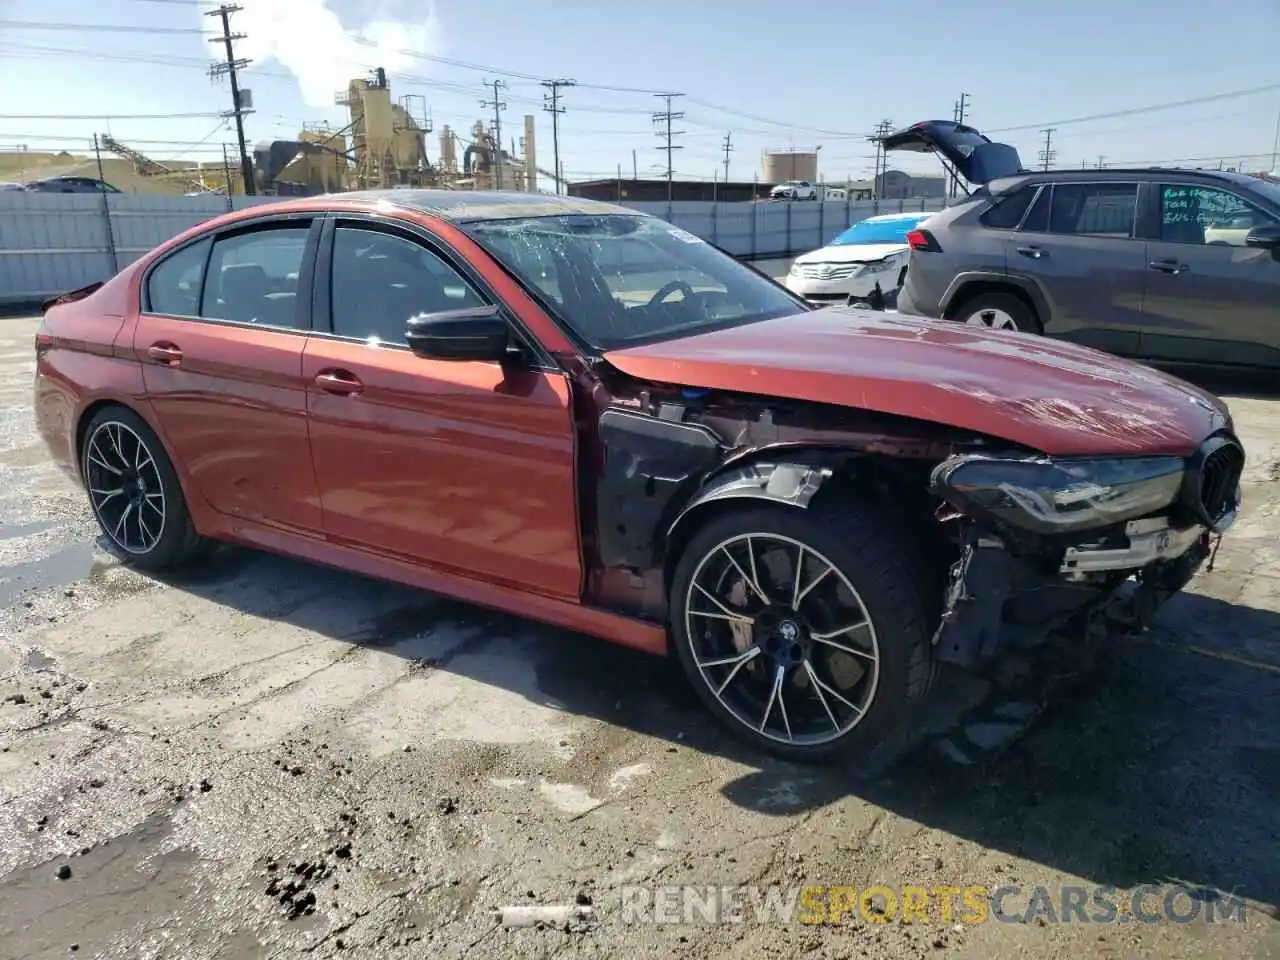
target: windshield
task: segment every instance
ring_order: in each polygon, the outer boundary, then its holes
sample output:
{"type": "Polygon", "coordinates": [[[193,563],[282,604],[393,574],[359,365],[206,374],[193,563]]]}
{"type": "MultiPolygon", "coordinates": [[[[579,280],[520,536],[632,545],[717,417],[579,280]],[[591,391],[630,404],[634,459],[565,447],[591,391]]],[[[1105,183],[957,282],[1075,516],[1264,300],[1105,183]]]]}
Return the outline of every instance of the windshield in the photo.
{"type": "Polygon", "coordinates": [[[921,214],[884,220],[878,219],[868,219],[855,224],[835,237],[831,242],[831,246],[866,244],[907,244],[906,234],[931,214],[921,214]]]}
{"type": "Polygon", "coordinates": [[[483,221],[469,225],[466,232],[544,300],[579,337],[595,348],[609,350],[804,312],[811,307],[765,277],[695,236],[653,217],[622,214],[575,215],[483,221]]]}

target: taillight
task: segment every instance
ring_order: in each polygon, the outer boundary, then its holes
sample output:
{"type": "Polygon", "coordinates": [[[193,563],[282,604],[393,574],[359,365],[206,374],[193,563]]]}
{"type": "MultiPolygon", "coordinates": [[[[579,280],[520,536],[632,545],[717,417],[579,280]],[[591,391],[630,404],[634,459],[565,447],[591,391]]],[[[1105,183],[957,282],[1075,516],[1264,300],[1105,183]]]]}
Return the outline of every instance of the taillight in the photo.
{"type": "Polygon", "coordinates": [[[935,238],[928,230],[919,229],[909,231],[906,238],[909,248],[914,251],[931,252],[941,252],[942,248],[935,238]]]}
{"type": "Polygon", "coordinates": [[[52,335],[41,330],[35,334],[35,353],[38,360],[40,358],[54,346],[54,339],[52,335]]]}

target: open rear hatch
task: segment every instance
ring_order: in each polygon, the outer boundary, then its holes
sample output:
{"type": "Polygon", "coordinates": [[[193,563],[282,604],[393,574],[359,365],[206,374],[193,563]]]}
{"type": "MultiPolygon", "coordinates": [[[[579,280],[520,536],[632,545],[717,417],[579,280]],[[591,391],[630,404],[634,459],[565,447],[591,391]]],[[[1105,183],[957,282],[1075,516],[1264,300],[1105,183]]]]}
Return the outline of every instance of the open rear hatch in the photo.
{"type": "Polygon", "coordinates": [[[895,150],[935,154],[946,167],[974,186],[981,187],[999,178],[1026,172],[1016,149],[1010,145],[992,141],[976,129],[954,121],[935,120],[920,122],[885,136],[881,142],[885,151],[895,150]]]}

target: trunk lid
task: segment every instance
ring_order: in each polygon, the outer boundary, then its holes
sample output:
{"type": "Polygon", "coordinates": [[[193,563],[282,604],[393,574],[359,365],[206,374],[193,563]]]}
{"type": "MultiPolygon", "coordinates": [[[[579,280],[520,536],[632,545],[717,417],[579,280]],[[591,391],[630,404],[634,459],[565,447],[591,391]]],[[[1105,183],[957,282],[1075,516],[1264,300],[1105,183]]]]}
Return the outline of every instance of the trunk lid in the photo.
{"type": "Polygon", "coordinates": [[[1025,172],[1016,149],[1010,145],[992,141],[975,128],[954,121],[934,120],[920,122],[885,136],[881,142],[886,151],[902,151],[938,154],[954,167],[965,180],[977,186],[983,186],[996,179],[1025,172]]]}
{"type": "Polygon", "coordinates": [[[624,373],[643,380],[859,408],[962,428],[1055,456],[1188,455],[1212,432],[1227,425],[1226,410],[1216,398],[1174,377],[1093,349],[1028,334],[989,330],[901,315],[834,307],[605,353],[605,359],[624,373]]]}

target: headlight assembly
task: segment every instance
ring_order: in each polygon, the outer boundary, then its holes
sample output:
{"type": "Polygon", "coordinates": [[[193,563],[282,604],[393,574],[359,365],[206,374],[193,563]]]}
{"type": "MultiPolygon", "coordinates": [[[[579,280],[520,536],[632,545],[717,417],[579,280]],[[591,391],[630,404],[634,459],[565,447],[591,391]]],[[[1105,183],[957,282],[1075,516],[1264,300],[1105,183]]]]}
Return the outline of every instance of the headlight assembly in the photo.
{"type": "Polygon", "coordinates": [[[1176,500],[1183,482],[1184,461],[1177,457],[1120,458],[1088,460],[1014,460],[966,456],[947,459],[932,472],[934,491],[967,513],[981,515],[1038,534],[1060,534],[1094,529],[1122,522],[1165,508],[1176,500]]]}

